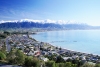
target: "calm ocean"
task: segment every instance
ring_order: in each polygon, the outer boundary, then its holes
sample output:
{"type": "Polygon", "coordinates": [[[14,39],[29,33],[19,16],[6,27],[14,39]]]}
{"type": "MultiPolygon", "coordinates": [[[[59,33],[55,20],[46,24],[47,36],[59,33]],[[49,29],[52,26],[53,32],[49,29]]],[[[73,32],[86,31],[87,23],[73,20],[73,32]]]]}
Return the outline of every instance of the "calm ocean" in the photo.
{"type": "Polygon", "coordinates": [[[64,48],[77,51],[82,52],[96,54],[100,55],[100,30],[66,30],[62,31],[56,31],[42,32],[38,33],[35,35],[29,35],[39,41],[46,42],[47,42],[53,45],[64,48]]]}

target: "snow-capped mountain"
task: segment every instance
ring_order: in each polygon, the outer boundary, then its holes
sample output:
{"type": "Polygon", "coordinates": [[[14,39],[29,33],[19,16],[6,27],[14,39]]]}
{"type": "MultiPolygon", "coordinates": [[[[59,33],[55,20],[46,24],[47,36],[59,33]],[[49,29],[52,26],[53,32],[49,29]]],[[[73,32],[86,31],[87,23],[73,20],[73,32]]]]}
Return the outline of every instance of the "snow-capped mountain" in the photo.
{"type": "Polygon", "coordinates": [[[51,29],[55,28],[66,29],[88,29],[92,26],[86,25],[88,24],[78,23],[74,21],[70,21],[58,20],[57,21],[53,20],[48,20],[50,19],[44,20],[39,20],[25,19],[21,19],[21,20],[7,21],[0,21],[1,25],[0,23],[0,28],[53,28],[51,29]]]}
{"type": "Polygon", "coordinates": [[[69,21],[59,20],[52,20],[48,19],[44,20],[39,20],[27,19],[22,19],[20,20],[15,20],[3,21],[4,20],[0,21],[0,23],[4,23],[9,22],[11,23],[16,22],[29,22],[40,23],[44,23],[42,24],[47,23],[62,24],[82,24],[73,20],[69,21]]]}

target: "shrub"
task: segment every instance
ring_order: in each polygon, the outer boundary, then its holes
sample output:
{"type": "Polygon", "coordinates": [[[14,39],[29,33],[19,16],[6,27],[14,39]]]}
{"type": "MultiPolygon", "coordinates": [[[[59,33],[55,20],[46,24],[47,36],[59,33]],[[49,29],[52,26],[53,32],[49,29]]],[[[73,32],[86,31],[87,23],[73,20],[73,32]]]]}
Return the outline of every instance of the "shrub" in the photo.
{"type": "Polygon", "coordinates": [[[5,60],[6,59],[6,55],[0,51],[0,60],[5,60]]]}

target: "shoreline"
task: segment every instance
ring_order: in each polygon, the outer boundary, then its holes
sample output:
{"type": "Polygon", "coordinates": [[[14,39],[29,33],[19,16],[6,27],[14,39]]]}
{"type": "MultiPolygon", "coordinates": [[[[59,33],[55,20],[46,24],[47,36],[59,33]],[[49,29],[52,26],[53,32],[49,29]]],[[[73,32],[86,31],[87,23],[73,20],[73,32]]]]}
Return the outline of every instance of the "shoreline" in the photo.
{"type": "MultiPolygon", "coordinates": [[[[30,35],[28,36],[33,39],[34,39],[38,42],[41,42],[49,44],[51,46],[56,47],[54,48],[58,47],[65,51],[65,52],[70,51],[68,52],[79,53],[88,55],[99,56],[100,56],[99,54],[95,54],[86,52],[83,52],[79,51],[66,48],[60,47],[62,46],[57,46],[50,43],[37,40],[35,38],[31,37],[30,36],[30,35]]],[[[39,33],[43,33],[41,32],[35,32],[38,34],[39,33]]],[[[35,35],[34,33],[33,35],[35,35]]],[[[47,31],[46,30],[46,32],[47,32],[47,31]]]]}
{"type": "MultiPolygon", "coordinates": [[[[95,54],[86,52],[79,51],[71,49],[61,47],[60,45],[59,48],[60,46],[63,50],[68,51],[79,53],[86,54],[96,55],[95,56],[97,55],[100,56],[99,54],[95,54]]],[[[55,45],[51,44],[52,46],[57,47],[55,45]]]]}
{"type": "MultiPolygon", "coordinates": [[[[57,46],[51,43],[47,42],[40,41],[36,39],[31,36],[31,38],[35,39],[37,41],[45,43],[49,43],[51,45],[55,47],[60,47],[65,50],[67,51],[68,50],[74,52],[87,54],[91,54],[96,56],[96,55],[100,56],[99,54],[92,53],[81,51],[74,50],[72,49],[64,48],[60,46],[57,45],[57,46]]],[[[40,32],[35,32],[38,34],[39,33],[43,33],[43,31],[42,31],[40,32]]],[[[44,31],[45,32],[52,32],[50,31],[44,31]]],[[[37,34],[32,34],[35,35],[37,34]]],[[[61,31],[60,29],[59,31],[61,31]]],[[[63,31],[64,31],[64,30],[63,29],[63,31]]],[[[29,34],[29,36],[30,36],[30,35],[29,34]]]]}

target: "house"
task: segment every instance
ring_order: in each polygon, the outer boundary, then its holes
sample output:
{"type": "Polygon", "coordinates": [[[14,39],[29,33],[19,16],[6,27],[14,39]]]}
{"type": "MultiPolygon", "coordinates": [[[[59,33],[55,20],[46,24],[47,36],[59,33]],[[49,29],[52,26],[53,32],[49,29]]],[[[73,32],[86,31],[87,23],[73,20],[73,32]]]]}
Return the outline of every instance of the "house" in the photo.
{"type": "Polygon", "coordinates": [[[49,53],[45,51],[42,51],[41,54],[43,55],[47,55],[49,53]]]}
{"type": "Polygon", "coordinates": [[[39,56],[41,53],[40,52],[36,52],[35,55],[35,56],[39,56]]]}
{"type": "Polygon", "coordinates": [[[55,51],[50,51],[49,53],[53,55],[54,54],[58,55],[60,54],[55,51]]]}
{"type": "Polygon", "coordinates": [[[50,59],[43,57],[39,58],[45,62],[46,62],[50,59]]]}
{"type": "Polygon", "coordinates": [[[81,60],[86,60],[86,56],[83,55],[81,56],[80,57],[81,60]]]}
{"type": "Polygon", "coordinates": [[[33,52],[35,53],[33,54],[36,56],[38,56],[42,53],[38,50],[37,50],[33,52]]]}
{"type": "Polygon", "coordinates": [[[29,48],[25,48],[24,50],[24,54],[28,54],[30,50],[29,48]]]}
{"type": "Polygon", "coordinates": [[[66,51],[61,50],[57,52],[60,54],[64,54],[65,52],[66,51]]]}
{"type": "Polygon", "coordinates": [[[69,59],[72,59],[72,57],[62,57],[65,61],[69,59]]]}
{"type": "Polygon", "coordinates": [[[19,47],[24,51],[24,45],[20,45],[19,47]]]}
{"type": "Polygon", "coordinates": [[[97,61],[99,60],[95,57],[94,57],[89,58],[93,61],[97,61]]]}
{"type": "Polygon", "coordinates": [[[29,55],[33,56],[35,54],[34,51],[29,51],[28,55],[31,56],[29,55]]]}
{"type": "Polygon", "coordinates": [[[76,59],[80,57],[77,55],[72,56],[73,59],[76,59]]]}

